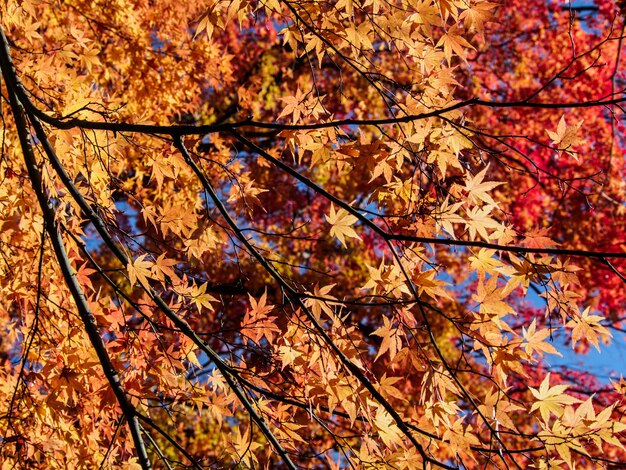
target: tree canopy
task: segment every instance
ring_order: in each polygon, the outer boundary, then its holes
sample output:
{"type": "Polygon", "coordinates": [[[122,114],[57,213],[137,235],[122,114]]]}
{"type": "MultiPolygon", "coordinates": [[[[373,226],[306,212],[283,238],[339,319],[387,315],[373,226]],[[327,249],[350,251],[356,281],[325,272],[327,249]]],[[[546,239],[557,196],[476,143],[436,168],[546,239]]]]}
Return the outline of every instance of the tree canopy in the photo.
{"type": "Polygon", "coordinates": [[[0,457],[4,468],[226,468],[563,469],[621,466],[626,460],[626,381],[617,375],[610,380],[558,361],[624,340],[626,293],[626,174],[624,36],[626,6],[623,1],[486,0],[209,0],[191,3],[169,0],[3,0],[0,7],[1,129],[0,192],[0,457]]]}

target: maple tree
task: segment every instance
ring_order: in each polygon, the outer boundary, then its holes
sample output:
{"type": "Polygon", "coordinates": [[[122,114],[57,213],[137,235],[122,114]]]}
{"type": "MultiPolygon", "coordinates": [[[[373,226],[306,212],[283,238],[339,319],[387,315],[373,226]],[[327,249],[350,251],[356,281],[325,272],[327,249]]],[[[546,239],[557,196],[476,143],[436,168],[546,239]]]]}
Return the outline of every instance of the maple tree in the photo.
{"type": "Polygon", "coordinates": [[[307,2],[299,0],[214,0],[191,2],[129,0],[48,2],[4,0],[0,8],[0,65],[2,73],[0,188],[0,415],[2,468],[512,468],[577,468],[621,465],[626,459],[626,379],[605,383],[590,372],[550,365],[551,357],[584,353],[622,339],[626,298],[626,177],[624,111],[626,76],[621,68],[626,7],[621,1],[595,0],[583,5],[544,0],[493,2],[482,0],[348,0],[307,2]]]}

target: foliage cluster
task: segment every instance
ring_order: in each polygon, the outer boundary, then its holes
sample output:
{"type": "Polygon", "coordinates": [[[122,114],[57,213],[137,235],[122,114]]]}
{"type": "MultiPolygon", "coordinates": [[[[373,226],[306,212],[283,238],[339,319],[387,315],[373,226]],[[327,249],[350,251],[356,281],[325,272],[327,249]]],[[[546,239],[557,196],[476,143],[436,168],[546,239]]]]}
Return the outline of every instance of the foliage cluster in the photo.
{"type": "Polygon", "coordinates": [[[550,366],[550,358],[599,348],[622,336],[626,298],[626,182],[622,2],[595,0],[582,6],[550,0],[492,2],[484,0],[207,0],[199,3],[168,0],[3,0],[0,9],[0,51],[2,120],[0,174],[0,452],[3,468],[350,468],[443,469],[612,467],[624,462],[625,380],[608,382],[576,368],[550,366]]]}

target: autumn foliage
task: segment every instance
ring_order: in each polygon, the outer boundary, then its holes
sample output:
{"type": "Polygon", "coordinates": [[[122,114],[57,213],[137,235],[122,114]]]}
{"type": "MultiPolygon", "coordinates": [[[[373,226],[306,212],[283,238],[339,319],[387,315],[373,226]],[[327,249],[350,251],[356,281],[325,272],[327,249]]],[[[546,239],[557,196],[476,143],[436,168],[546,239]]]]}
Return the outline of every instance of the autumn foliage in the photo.
{"type": "Polygon", "coordinates": [[[626,202],[624,30],[624,2],[592,0],[586,3],[539,0],[490,2],[482,0],[209,0],[196,2],[131,0],[63,1],[3,0],[0,5],[1,128],[0,195],[0,450],[2,468],[240,468],[549,469],[619,467],[626,461],[626,382],[617,375],[611,380],[556,362],[623,340],[626,297],[626,202]]]}

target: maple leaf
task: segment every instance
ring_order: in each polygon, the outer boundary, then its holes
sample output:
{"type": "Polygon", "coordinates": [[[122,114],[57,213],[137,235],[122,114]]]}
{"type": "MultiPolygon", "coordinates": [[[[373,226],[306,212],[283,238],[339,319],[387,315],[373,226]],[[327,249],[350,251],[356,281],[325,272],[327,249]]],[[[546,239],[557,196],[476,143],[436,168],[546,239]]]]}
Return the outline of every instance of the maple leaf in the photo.
{"type": "MultiPolygon", "coordinates": [[[[373,289],[373,294],[379,294],[390,295],[401,298],[402,294],[410,295],[411,291],[407,285],[401,269],[398,265],[394,264],[389,266],[385,264],[383,259],[378,268],[367,266],[369,273],[369,277],[368,281],[361,289],[373,289]]],[[[426,274],[424,281],[425,286],[428,286],[428,277],[426,274]]]]}
{"type": "Polygon", "coordinates": [[[437,0],[436,4],[437,4],[441,13],[441,17],[446,21],[450,15],[451,16],[456,19],[458,12],[458,7],[457,3],[453,0],[437,0]]]}
{"type": "Polygon", "coordinates": [[[373,45],[371,40],[369,36],[373,34],[371,25],[365,22],[356,27],[350,27],[345,30],[346,39],[352,48],[359,50],[364,48],[367,49],[372,49],[373,45]]]}
{"type": "Polygon", "coordinates": [[[490,21],[493,17],[492,11],[499,6],[497,3],[483,2],[477,3],[473,2],[470,7],[462,11],[458,18],[464,21],[464,25],[468,31],[477,31],[482,33],[484,28],[484,23],[490,21]]]}
{"type": "Polygon", "coordinates": [[[193,342],[189,341],[185,341],[180,347],[181,354],[186,358],[189,363],[193,365],[199,369],[202,369],[202,366],[195,352],[197,346],[193,342]]]}
{"type": "Polygon", "coordinates": [[[467,193],[467,200],[471,203],[477,203],[478,201],[482,201],[490,205],[497,205],[493,199],[488,193],[488,192],[504,183],[498,182],[483,182],[484,178],[488,170],[489,166],[488,165],[483,170],[473,177],[468,173],[466,177],[466,183],[463,188],[467,193]]]}
{"type": "Polygon", "coordinates": [[[85,112],[93,101],[88,97],[83,97],[79,99],[68,99],[68,103],[61,113],[64,117],[73,117],[78,115],[83,118],[86,113],[85,112]]]}
{"type": "Polygon", "coordinates": [[[345,15],[348,17],[353,17],[354,11],[353,0],[338,0],[335,7],[340,10],[345,10],[345,15]]]}
{"type": "Polygon", "coordinates": [[[198,19],[198,23],[196,26],[196,30],[194,34],[193,39],[203,33],[201,32],[206,32],[208,39],[212,38],[215,26],[216,19],[213,7],[211,7],[198,19]]]}
{"type": "Polygon", "coordinates": [[[219,302],[216,298],[206,292],[207,287],[209,283],[205,283],[197,287],[194,286],[191,290],[190,296],[191,298],[191,302],[195,305],[199,312],[201,312],[203,308],[207,308],[208,310],[213,311],[214,309],[212,302],[219,302]]]}
{"type": "Polygon", "coordinates": [[[166,235],[169,232],[181,235],[186,238],[189,238],[198,225],[198,219],[192,208],[166,203],[166,204],[162,211],[162,215],[160,223],[161,228],[166,235]]]}
{"type": "Polygon", "coordinates": [[[292,364],[297,359],[301,357],[303,353],[295,348],[288,344],[284,344],[286,345],[282,345],[278,348],[278,352],[281,359],[282,365],[282,369],[292,364]]]}
{"type": "Polygon", "coordinates": [[[606,345],[612,336],[610,332],[607,328],[599,323],[604,320],[604,317],[597,315],[589,315],[590,307],[587,307],[580,316],[578,316],[569,321],[565,326],[572,328],[572,346],[575,346],[579,341],[583,339],[590,342],[598,351],[600,351],[599,342],[600,338],[606,345]]]}
{"type": "Polygon", "coordinates": [[[310,309],[314,317],[320,322],[322,312],[326,314],[329,317],[334,319],[336,317],[333,306],[340,304],[334,301],[338,300],[334,296],[330,295],[331,290],[335,287],[335,284],[331,284],[326,286],[321,287],[317,284],[314,288],[313,295],[304,301],[305,306],[310,309]]]}
{"type": "Polygon", "coordinates": [[[235,438],[232,442],[233,448],[233,458],[236,464],[242,464],[249,468],[256,468],[257,458],[254,451],[262,445],[250,439],[249,430],[247,429],[242,433],[241,428],[237,428],[235,438]]]}
{"type": "Polygon", "coordinates": [[[562,286],[575,285],[579,285],[580,281],[579,277],[576,273],[582,270],[581,268],[573,264],[567,259],[563,261],[558,258],[554,264],[554,271],[552,274],[552,278],[555,282],[559,282],[562,286]]]}
{"type": "Polygon", "coordinates": [[[438,41],[437,46],[443,45],[444,50],[444,54],[449,64],[451,61],[453,51],[460,59],[465,60],[466,49],[475,49],[462,35],[463,31],[457,25],[453,25],[447,32],[443,34],[440,40],[438,41]]]}
{"type": "Polygon", "coordinates": [[[497,274],[498,270],[504,266],[504,264],[492,256],[497,252],[491,249],[481,248],[478,253],[478,255],[471,256],[469,259],[471,267],[479,273],[484,275],[485,273],[494,275],[497,274]]]}
{"type": "Polygon", "coordinates": [[[327,221],[331,226],[330,235],[336,237],[346,248],[345,237],[361,239],[359,235],[353,230],[352,225],[358,221],[358,218],[342,208],[336,211],[334,205],[331,203],[329,215],[325,216],[327,221]]]}
{"type": "Polygon", "coordinates": [[[383,396],[389,397],[393,397],[406,402],[406,396],[397,388],[393,385],[403,380],[401,377],[388,377],[386,372],[380,379],[376,387],[380,391],[383,396]]]}
{"type": "Polygon", "coordinates": [[[463,203],[459,202],[452,204],[449,203],[449,199],[447,196],[439,208],[439,212],[436,219],[436,224],[438,229],[442,229],[454,238],[455,234],[453,223],[464,223],[465,221],[458,213],[459,209],[462,207],[463,203]]]}
{"type": "Polygon", "coordinates": [[[145,260],[147,254],[143,254],[134,260],[129,260],[127,267],[130,285],[134,286],[138,280],[144,288],[149,289],[149,280],[152,276],[151,270],[154,263],[150,261],[145,260]]]}
{"type": "Polygon", "coordinates": [[[491,205],[480,207],[476,206],[467,211],[467,218],[464,222],[468,229],[470,237],[470,239],[475,240],[478,233],[484,240],[490,240],[490,236],[486,229],[501,229],[501,224],[490,216],[495,206],[491,205]]]}
{"type": "Polygon", "coordinates": [[[459,159],[455,152],[444,149],[440,150],[436,150],[429,152],[428,163],[432,163],[436,162],[442,178],[446,178],[448,166],[459,168],[462,166],[459,162],[459,159]]]}
{"type": "Polygon", "coordinates": [[[175,271],[171,268],[177,264],[177,260],[167,259],[165,253],[163,253],[156,259],[154,264],[151,269],[151,274],[153,278],[163,282],[168,278],[171,280],[177,278],[175,271]]]}
{"type": "Polygon", "coordinates": [[[550,354],[554,354],[562,357],[562,354],[557,351],[552,344],[551,344],[543,340],[552,335],[550,329],[546,328],[536,331],[536,319],[534,319],[528,329],[522,328],[522,335],[525,342],[523,346],[526,353],[532,355],[535,351],[539,353],[539,356],[542,357],[544,352],[550,354]]]}
{"type": "Polygon", "coordinates": [[[538,401],[532,404],[531,411],[539,410],[543,420],[546,424],[552,414],[558,417],[562,416],[564,411],[565,405],[569,405],[581,402],[574,397],[564,394],[569,385],[556,385],[550,388],[550,374],[547,374],[538,390],[529,386],[529,390],[538,401]]]}
{"type": "Polygon", "coordinates": [[[288,116],[292,115],[292,122],[296,123],[299,121],[302,113],[305,109],[304,103],[306,99],[308,94],[304,93],[298,88],[294,96],[288,96],[281,99],[285,104],[284,108],[278,116],[278,119],[288,116]]]}
{"type": "Polygon", "coordinates": [[[390,321],[387,317],[383,317],[383,321],[384,325],[373,332],[372,335],[380,336],[382,339],[381,345],[377,355],[374,360],[375,361],[388,351],[391,361],[402,347],[402,343],[400,333],[397,328],[392,328],[392,325],[390,321]]]}
{"type": "Polygon", "coordinates": [[[87,263],[88,262],[84,262],[78,269],[76,273],[76,278],[79,283],[95,293],[95,289],[89,276],[92,274],[97,272],[96,270],[86,267],[87,263]]]}
{"type": "Polygon", "coordinates": [[[450,423],[450,426],[448,426],[442,436],[445,441],[449,442],[451,451],[457,453],[466,453],[473,446],[479,445],[480,443],[474,432],[472,425],[465,425],[462,420],[458,419],[450,423]]]}
{"type": "Polygon", "coordinates": [[[274,309],[273,305],[267,304],[267,288],[258,301],[249,294],[249,298],[251,309],[247,310],[242,322],[242,327],[241,332],[242,336],[248,336],[254,341],[258,343],[261,338],[265,337],[268,341],[272,342],[276,334],[280,332],[274,321],[276,317],[267,315],[274,309]]]}
{"type": "Polygon", "coordinates": [[[381,406],[377,406],[376,413],[373,424],[377,431],[380,437],[386,445],[400,445],[402,441],[402,434],[390,414],[381,406]]]}
{"type": "Polygon", "coordinates": [[[561,459],[568,464],[570,468],[574,468],[572,453],[574,450],[577,454],[588,455],[586,450],[579,437],[572,435],[572,429],[565,425],[560,421],[556,419],[552,426],[539,432],[538,436],[542,439],[548,449],[556,451],[561,459]]]}
{"type": "Polygon", "coordinates": [[[579,144],[581,140],[578,134],[585,120],[578,121],[575,125],[567,126],[565,119],[565,115],[562,116],[557,127],[556,132],[550,131],[546,131],[552,140],[552,144],[560,151],[563,151],[573,156],[577,161],[578,158],[571,148],[579,144]]]}
{"type": "Polygon", "coordinates": [[[548,231],[549,233],[549,228],[541,228],[532,230],[526,233],[524,238],[521,243],[524,246],[531,248],[549,248],[558,246],[559,244],[547,236],[548,231]]]}
{"type": "Polygon", "coordinates": [[[523,410],[521,406],[512,403],[505,398],[502,393],[496,390],[492,387],[486,395],[483,404],[479,405],[479,410],[489,419],[495,424],[500,425],[511,430],[515,430],[516,426],[511,416],[515,412],[523,410]]]}
{"type": "Polygon", "coordinates": [[[248,205],[250,203],[258,207],[265,212],[263,205],[257,196],[269,190],[265,189],[261,189],[255,186],[254,180],[249,180],[238,188],[233,188],[233,189],[227,202],[240,201],[250,213],[251,209],[248,205]]]}

